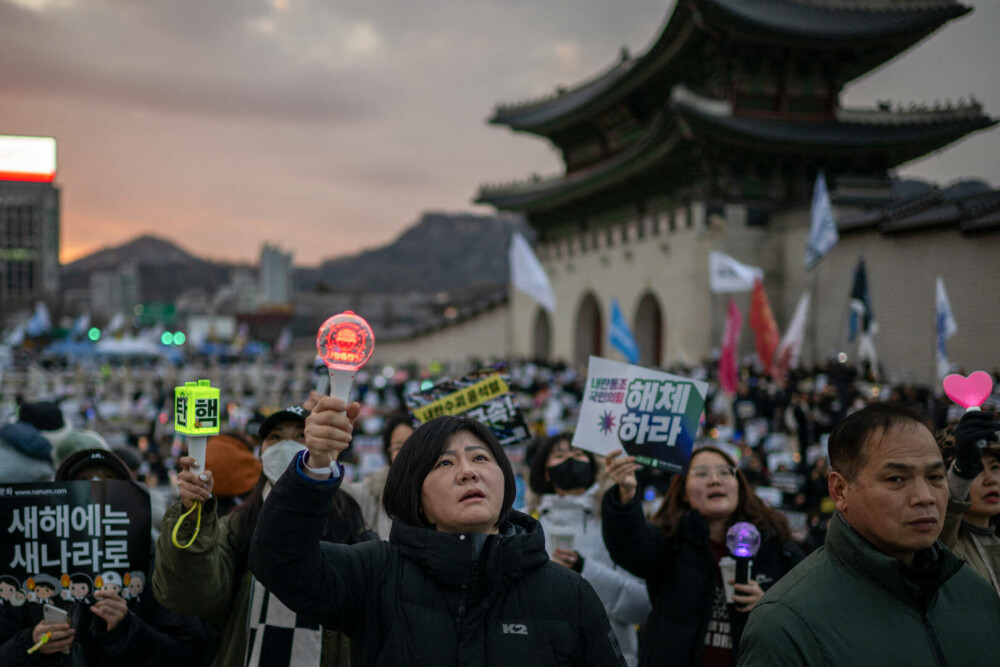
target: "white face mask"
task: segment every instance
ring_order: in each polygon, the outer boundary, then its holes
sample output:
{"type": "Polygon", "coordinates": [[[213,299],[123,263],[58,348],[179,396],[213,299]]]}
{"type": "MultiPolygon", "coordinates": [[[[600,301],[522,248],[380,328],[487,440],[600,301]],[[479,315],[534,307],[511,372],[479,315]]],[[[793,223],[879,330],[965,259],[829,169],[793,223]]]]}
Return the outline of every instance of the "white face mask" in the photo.
{"type": "Polygon", "coordinates": [[[264,476],[273,484],[277,483],[278,478],[284,473],[297,453],[306,449],[304,445],[293,440],[283,440],[268,447],[261,455],[264,476]]]}

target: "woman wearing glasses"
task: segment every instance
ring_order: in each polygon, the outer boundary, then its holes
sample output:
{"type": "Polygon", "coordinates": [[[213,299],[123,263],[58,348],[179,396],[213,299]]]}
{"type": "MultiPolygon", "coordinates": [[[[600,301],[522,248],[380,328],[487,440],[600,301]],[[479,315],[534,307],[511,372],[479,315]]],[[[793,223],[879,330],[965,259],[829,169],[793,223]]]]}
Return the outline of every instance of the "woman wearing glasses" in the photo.
{"type": "Polygon", "coordinates": [[[613,561],[646,581],[652,605],[645,633],[640,637],[639,665],[680,665],[715,666],[734,665],[740,638],[748,616],[765,591],[804,557],[792,540],[786,519],[756,496],[732,459],[716,447],[704,447],[694,452],[687,472],[674,477],[662,504],[650,523],[645,520],[637,490],[635,459],[616,451],[606,458],[608,474],[617,483],[606,492],[602,505],[604,539],[613,561]],[[735,584],[731,605],[727,600],[718,560],[728,554],[724,539],[730,526],[740,521],[755,524],[764,539],[753,563],[748,584],[735,584]]]}

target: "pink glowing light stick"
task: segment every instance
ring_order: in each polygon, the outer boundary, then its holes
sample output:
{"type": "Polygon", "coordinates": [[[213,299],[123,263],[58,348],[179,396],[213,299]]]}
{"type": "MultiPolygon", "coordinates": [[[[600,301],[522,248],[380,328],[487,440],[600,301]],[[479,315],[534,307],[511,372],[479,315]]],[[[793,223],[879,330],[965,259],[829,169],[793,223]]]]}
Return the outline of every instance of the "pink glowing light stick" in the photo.
{"type": "Polygon", "coordinates": [[[966,409],[966,412],[979,411],[981,406],[992,393],[993,385],[992,377],[984,371],[975,371],[967,377],[957,374],[952,374],[945,377],[943,381],[943,387],[945,392],[952,401],[966,409]]]}
{"type": "Polygon", "coordinates": [[[368,362],[374,350],[375,339],[371,328],[365,320],[351,311],[345,311],[327,319],[319,330],[317,337],[317,352],[328,368],[330,381],[330,395],[348,401],[354,377],[358,370],[368,362]]]}

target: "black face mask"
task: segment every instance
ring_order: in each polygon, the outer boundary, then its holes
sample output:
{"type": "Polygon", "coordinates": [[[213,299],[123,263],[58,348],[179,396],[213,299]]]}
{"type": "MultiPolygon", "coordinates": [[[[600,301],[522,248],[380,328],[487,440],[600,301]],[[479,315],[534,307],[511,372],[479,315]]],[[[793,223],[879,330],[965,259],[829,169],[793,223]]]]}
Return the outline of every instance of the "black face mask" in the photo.
{"type": "Polygon", "coordinates": [[[590,462],[570,458],[561,463],[546,469],[551,483],[555,487],[563,491],[583,488],[587,488],[594,482],[594,473],[590,462]]]}

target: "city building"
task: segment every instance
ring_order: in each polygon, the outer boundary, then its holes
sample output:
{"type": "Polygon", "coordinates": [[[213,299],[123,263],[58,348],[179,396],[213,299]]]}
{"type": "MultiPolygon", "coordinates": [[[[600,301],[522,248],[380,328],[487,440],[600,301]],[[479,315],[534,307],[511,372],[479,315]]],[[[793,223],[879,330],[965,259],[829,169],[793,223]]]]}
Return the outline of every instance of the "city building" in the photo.
{"type": "MultiPolygon", "coordinates": [[[[539,100],[497,106],[490,122],[545,139],[561,153],[566,168],[560,175],[481,187],[475,201],[525,215],[538,237],[536,248],[560,305],[554,318],[523,293],[511,291],[509,351],[517,355],[562,358],[584,365],[589,355],[616,356],[606,345],[611,300],[617,298],[637,339],[645,366],[707,359],[720,344],[727,297],[708,292],[708,253],[715,249],[765,270],[765,284],[779,327],[784,329],[802,292],[813,295],[804,353],[805,361],[821,361],[841,351],[854,355],[844,336],[852,274],[860,256],[866,256],[874,311],[879,323],[880,359],[889,379],[931,381],[935,378],[934,284],[938,275],[948,284],[960,330],[948,345],[953,361],[977,368],[1000,360],[1000,338],[975,333],[1000,329],[996,297],[977,287],[1000,282],[1000,194],[981,184],[949,190],[928,185],[921,192],[895,178],[900,166],[997,124],[976,101],[931,104],[875,100],[870,108],[845,108],[840,97],[847,84],[907,50],[972,9],[952,0],[692,0],[677,3],[652,47],[635,57],[625,52],[609,69],[580,84],[539,100]],[[834,250],[810,273],[803,267],[813,187],[819,172],[826,173],[841,238],[834,250]]],[[[738,296],[745,317],[750,297],[738,296]]]]}
{"type": "Polygon", "coordinates": [[[259,304],[287,304],[291,302],[292,286],[293,256],[291,252],[285,253],[277,246],[264,243],[261,250],[259,266],[259,304]]]}
{"type": "Polygon", "coordinates": [[[54,182],[56,174],[56,141],[45,137],[0,136],[0,317],[10,316],[40,300],[52,301],[58,296],[60,285],[59,259],[60,243],[60,193],[54,182]]]}
{"type": "Polygon", "coordinates": [[[90,277],[90,289],[89,308],[93,316],[109,318],[117,314],[132,314],[137,306],[142,303],[141,280],[139,268],[136,263],[130,262],[113,271],[101,271],[92,273],[90,277]]]}

